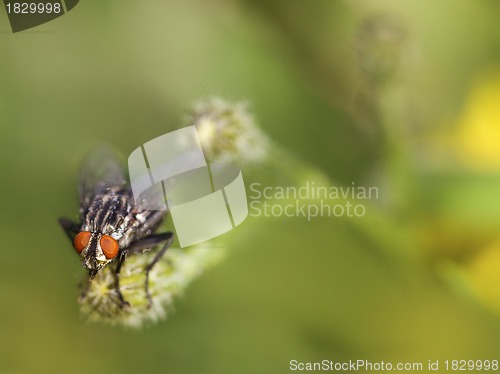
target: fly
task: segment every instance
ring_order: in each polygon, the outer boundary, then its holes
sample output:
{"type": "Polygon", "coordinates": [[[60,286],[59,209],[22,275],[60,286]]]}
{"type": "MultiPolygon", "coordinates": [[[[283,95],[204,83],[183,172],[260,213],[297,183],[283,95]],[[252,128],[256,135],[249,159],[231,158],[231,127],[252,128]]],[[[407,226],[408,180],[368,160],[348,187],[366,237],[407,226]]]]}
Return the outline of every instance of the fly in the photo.
{"type": "MultiPolygon", "coordinates": [[[[60,218],[59,223],[72,243],[74,248],[79,255],[83,266],[88,273],[88,282],[92,280],[98,272],[107,266],[113,266],[113,272],[115,276],[115,285],[121,309],[129,305],[124,299],[120,289],[120,271],[125,261],[127,256],[141,254],[161,245],[160,249],[151,262],[146,266],[145,289],[148,300],[148,306],[152,303],[149,291],[149,273],[173,242],[173,232],[155,233],[167,215],[167,210],[150,210],[141,208],[141,204],[136,204],[131,187],[127,182],[121,164],[114,153],[106,149],[99,149],[91,154],[84,163],[79,175],[78,190],[80,205],[78,223],[66,218],[60,218]]],[[[85,296],[89,283],[81,295],[85,296]]]]}

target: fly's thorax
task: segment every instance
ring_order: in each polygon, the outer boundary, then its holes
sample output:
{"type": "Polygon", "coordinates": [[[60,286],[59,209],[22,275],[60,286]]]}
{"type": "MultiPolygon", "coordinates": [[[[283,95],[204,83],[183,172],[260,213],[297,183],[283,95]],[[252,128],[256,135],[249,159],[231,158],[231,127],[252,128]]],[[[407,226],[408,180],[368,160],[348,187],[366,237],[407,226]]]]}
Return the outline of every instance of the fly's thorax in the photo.
{"type": "Polygon", "coordinates": [[[119,187],[107,189],[104,193],[97,194],[83,212],[82,219],[82,225],[86,229],[93,232],[99,232],[108,234],[116,231],[119,227],[123,225],[129,215],[132,208],[131,202],[132,200],[131,192],[127,188],[119,187]]]}

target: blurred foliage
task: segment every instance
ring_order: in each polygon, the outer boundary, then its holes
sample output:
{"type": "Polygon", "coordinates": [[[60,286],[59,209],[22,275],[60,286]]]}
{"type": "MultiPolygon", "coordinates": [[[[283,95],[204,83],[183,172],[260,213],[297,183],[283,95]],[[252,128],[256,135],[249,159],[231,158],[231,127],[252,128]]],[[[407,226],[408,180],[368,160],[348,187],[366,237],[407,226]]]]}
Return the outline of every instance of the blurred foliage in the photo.
{"type": "MultiPolygon", "coordinates": [[[[500,29],[498,23],[499,2],[455,0],[430,1],[362,0],[348,1],[246,0],[125,2],[116,0],[93,2],[83,0],[70,13],[35,29],[12,35],[0,9],[0,116],[2,191],[1,219],[3,256],[0,262],[0,373],[160,372],[185,373],[287,373],[290,360],[365,359],[388,361],[497,358],[500,342],[500,260],[498,241],[500,210],[497,195],[500,187],[499,110],[500,29]],[[179,127],[184,110],[197,98],[214,96],[249,100],[264,131],[299,162],[324,174],[333,185],[377,185],[382,198],[371,203],[364,219],[251,218],[225,237],[231,249],[227,260],[194,283],[169,320],[141,333],[86,323],[79,319],[76,286],[83,270],[57,223],[57,217],[76,215],[76,172],[83,155],[96,143],[109,143],[128,154],[138,145],[179,127]]],[[[276,181],[266,168],[249,172],[246,183],[276,181]]]]}

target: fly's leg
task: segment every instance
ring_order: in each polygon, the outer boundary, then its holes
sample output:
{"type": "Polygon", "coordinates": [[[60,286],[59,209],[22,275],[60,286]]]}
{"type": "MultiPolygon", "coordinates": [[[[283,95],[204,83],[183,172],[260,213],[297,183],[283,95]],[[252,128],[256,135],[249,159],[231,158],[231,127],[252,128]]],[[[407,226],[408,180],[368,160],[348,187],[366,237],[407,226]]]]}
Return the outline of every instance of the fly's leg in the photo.
{"type": "Polygon", "coordinates": [[[70,220],[66,218],[62,218],[58,219],[59,223],[70,240],[73,241],[74,238],[76,234],[80,231],[79,226],[79,225],[70,220]]]}
{"type": "Polygon", "coordinates": [[[149,290],[149,273],[153,268],[155,264],[159,261],[170,246],[172,244],[174,236],[172,232],[167,232],[169,233],[156,234],[139,241],[133,244],[127,251],[127,253],[132,254],[137,254],[146,252],[150,250],[160,243],[164,243],[162,248],[160,250],[155,256],[151,263],[147,265],[146,269],[145,289],[148,301],[148,308],[150,308],[152,304],[151,296],[149,290]]]}
{"type": "Polygon", "coordinates": [[[115,285],[118,297],[120,304],[120,308],[123,309],[129,306],[129,302],[125,301],[120,288],[120,283],[119,281],[121,268],[126,258],[127,253],[128,252],[124,250],[120,252],[117,265],[115,271],[115,285]]]}
{"type": "Polygon", "coordinates": [[[148,307],[149,309],[152,305],[152,301],[151,296],[149,290],[149,274],[152,269],[154,266],[163,256],[172,243],[173,241],[173,234],[171,233],[170,232],[171,236],[170,237],[166,242],[161,249],[156,255],[153,260],[146,268],[146,273],[145,288],[148,301],[148,307]]]}

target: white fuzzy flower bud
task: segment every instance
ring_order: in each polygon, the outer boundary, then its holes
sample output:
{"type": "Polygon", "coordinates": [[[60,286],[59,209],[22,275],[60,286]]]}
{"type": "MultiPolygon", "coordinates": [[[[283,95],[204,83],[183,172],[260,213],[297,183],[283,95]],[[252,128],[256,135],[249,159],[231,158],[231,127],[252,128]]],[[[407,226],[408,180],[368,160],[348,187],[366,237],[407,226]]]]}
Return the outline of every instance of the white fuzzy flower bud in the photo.
{"type": "Polygon", "coordinates": [[[203,148],[205,156],[209,162],[216,161],[221,162],[234,161],[238,162],[249,163],[263,160],[268,150],[268,139],[255,124],[253,117],[248,110],[248,104],[244,102],[232,103],[226,101],[220,98],[216,97],[206,100],[197,102],[193,107],[193,113],[188,116],[187,123],[196,125],[201,144],[203,148]]]}

